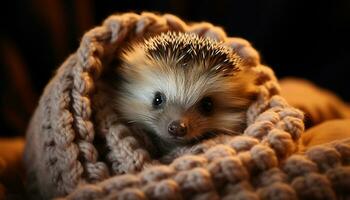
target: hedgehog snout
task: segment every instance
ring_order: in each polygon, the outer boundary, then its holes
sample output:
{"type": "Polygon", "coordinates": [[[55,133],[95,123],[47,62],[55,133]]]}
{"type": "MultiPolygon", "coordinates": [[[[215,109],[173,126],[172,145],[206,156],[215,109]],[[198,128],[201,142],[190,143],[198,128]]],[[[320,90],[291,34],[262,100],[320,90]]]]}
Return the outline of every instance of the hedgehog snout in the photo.
{"type": "Polygon", "coordinates": [[[177,137],[181,137],[185,136],[187,132],[187,128],[184,122],[179,121],[181,120],[176,120],[171,122],[170,122],[168,126],[168,133],[173,136],[177,137]]]}

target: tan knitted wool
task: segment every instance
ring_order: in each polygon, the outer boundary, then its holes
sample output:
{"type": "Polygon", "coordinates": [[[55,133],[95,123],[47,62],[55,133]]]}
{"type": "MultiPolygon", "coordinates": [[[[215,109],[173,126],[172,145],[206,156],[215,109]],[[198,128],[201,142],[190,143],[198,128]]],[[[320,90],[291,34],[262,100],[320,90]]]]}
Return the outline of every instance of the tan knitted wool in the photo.
{"type": "Polygon", "coordinates": [[[35,198],[46,198],[58,197],[70,199],[245,199],[331,199],[350,198],[350,140],[337,142],[315,147],[304,153],[296,153],[298,148],[298,140],[303,132],[303,115],[300,111],[289,106],[279,94],[279,86],[271,69],[260,64],[259,55],[246,40],[235,38],[228,38],[222,29],[207,23],[187,24],[173,15],[164,15],[160,16],[150,13],[135,14],[127,13],[109,17],[102,25],[87,32],[82,39],[79,49],[64,62],[45,89],[27,132],[27,141],[25,153],[25,163],[27,171],[29,192],[35,198]],[[102,72],[108,68],[110,62],[127,41],[169,31],[194,32],[203,37],[210,37],[223,42],[235,49],[256,76],[260,91],[258,100],[251,105],[247,113],[248,127],[241,136],[220,136],[191,147],[178,149],[169,155],[169,160],[178,157],[168,165],[157,165],[150,157],[149,151],[143,147],[144,138],[136,137],[135,130],[120,123],[110,107],[109,99],[103,85],[102,72]]]}

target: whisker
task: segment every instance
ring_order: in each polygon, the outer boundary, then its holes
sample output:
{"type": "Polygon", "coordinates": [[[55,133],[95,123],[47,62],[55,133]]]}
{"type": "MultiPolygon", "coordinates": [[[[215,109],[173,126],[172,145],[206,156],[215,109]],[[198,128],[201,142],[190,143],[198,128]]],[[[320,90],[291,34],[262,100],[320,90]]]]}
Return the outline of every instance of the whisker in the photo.
{"type": "Polygon", "coordinates": [[[242,134],[238,132],[227,128],[219,127],[221,128],[215,128],[216,131],[222,132],[222,134],[233,135],[238,135],[242,134]]]}

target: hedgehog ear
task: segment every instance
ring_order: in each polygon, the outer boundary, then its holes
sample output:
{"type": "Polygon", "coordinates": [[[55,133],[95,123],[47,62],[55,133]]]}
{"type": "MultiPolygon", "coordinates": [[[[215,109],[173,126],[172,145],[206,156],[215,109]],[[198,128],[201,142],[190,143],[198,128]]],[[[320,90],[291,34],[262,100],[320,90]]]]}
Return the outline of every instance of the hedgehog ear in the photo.
{"type": "Polygon", "coordinates": [[[247,40],[240,38],[227,38],[227,39],[224,43],[224,44],[232,49],[241,57],[243,62],[246,65],[244,66],[249,66],[251,67],[256,66],[260,64],[260,56],[259,54],[252,46],[247,40]]]}

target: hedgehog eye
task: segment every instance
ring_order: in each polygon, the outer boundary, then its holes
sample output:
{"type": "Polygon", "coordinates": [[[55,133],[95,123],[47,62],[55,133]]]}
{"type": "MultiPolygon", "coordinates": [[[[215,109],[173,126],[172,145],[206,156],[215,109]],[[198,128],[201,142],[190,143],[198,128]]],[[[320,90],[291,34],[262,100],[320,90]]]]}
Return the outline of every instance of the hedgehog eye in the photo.
{"type": "Polygon", "coordinates": [[[152,101],[153,108],[156,108],[157,109],[161,107],[165,102],[166,101],[165,96],[164,94],[160,92],[156,92],[154,96],[153,103],[152,101]]]}
{"type": "Polygon", "coordinates": [[[200,101],[199,108],[200,112],[205,115],[209,115],[213,112],[213,108],[214,106],[213,101],[211,97],[205,97],[200,101]]]}

